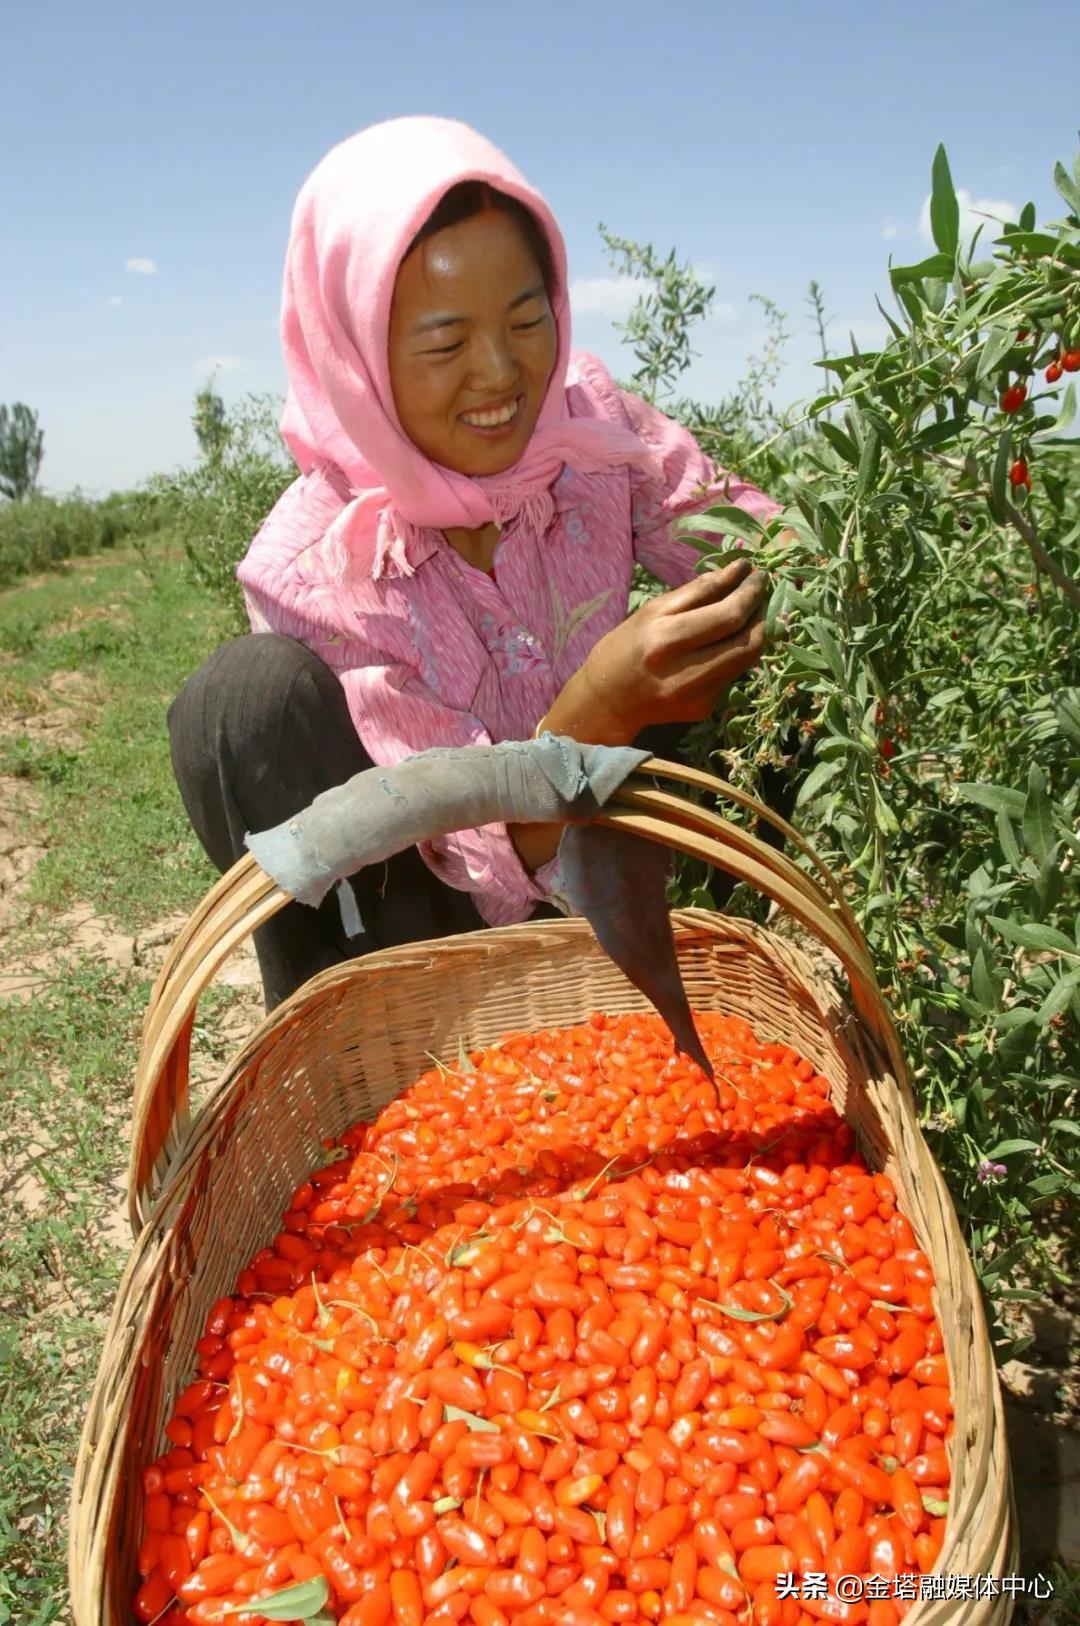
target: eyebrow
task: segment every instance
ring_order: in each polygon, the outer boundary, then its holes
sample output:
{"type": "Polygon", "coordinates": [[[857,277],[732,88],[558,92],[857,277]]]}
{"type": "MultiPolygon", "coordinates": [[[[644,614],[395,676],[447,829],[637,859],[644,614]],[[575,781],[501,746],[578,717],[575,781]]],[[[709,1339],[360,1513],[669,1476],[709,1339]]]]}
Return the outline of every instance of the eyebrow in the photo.
{"type": "MultiPolygon", "coordinates": [[[[414,334],[419,335],[435,329],[466,323],[469,319],[463,316],[448,314],[437,314],[426,318],[415,326],[413,330],[414,334]]],[[[540,284],[528,289],[515,297],[506,308],[511,312],[532,299],[543,296],[546,292],[544,285],[540,284]]]]}

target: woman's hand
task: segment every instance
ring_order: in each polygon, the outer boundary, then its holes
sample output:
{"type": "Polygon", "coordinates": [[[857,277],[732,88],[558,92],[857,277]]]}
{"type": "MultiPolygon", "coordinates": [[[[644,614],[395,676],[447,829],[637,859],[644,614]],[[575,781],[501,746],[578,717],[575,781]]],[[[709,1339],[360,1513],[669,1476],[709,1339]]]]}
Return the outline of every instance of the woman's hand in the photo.
{"type": "MultiPolygon", "coordinates": [[[[707,573],[649,602],[595,645],[581,668],[566,684],[543,721],[544,730],[573,737],[584,744],[629,745],[648,724],[699,721],[709,716],[723,690],[758,660],[764,646],[764,578],[745,560],[737,560],[721,570],[707,573]]],[[[509,833],[525,866],[534,870],[555,855],[562,827],[517,825],[509,833]]]]}
{"type": "Polygon", "coordinates": [[[658,723],[699,721],[709,716],[724,689],[758,660],[764,646],[764,578],[745,560],[736,560],[721,570],[708,572],[649,602],[595,645],[580,670],[566,685],[544,721],[550,731],[567,733],[585,743],[629,744],[645,726],[658,723]]]}

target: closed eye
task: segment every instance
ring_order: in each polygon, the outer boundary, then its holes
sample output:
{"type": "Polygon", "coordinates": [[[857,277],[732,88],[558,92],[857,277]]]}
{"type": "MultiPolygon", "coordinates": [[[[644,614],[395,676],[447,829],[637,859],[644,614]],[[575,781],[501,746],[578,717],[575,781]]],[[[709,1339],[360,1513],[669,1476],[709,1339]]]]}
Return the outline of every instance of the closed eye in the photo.
{"type": "MultiPolygon", "coordinates": [[[[428,355],[452,355],[461,349],[464,341],[458,341],[448,346],[428,349],[421,353],[428,355]]],[[[547,320],[547,313],[530,321],[514,324],[515,331],[523,331],[537,328],[547,320]]]]}

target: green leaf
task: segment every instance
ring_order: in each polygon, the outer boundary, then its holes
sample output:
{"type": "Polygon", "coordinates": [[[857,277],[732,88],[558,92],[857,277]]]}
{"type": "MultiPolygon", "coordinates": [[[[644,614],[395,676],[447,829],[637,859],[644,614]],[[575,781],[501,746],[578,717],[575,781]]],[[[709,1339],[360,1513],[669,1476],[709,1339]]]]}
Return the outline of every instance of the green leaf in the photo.
{"type": "Polygon", "coordinates": [[[711,508],[704,514],[685,516],[676,525],[676,534],[681,536],[684,531],[693,531],[722,536],[734,536],[754,541],[765,537],[765,529],[757,519],[747,511],[735,505],[719,505],[711,508]]]}
{"type": "Polygon", "coordinates": [[[970,782],[959,782],[953,787],[963,799],[973,802],[994,812],[1005,812],[1010,818],[1022,819],[1024,811],[1025,798],[1023,793],[1010,788],[994,785],[986,785],[970,782]]]}
{"type": "Polygon", "coordinates": [[[1033,763],[1029,771],[1028,791],[1024,808],[1022,828],[1025,841],[1030,852],[1040,864],[1044,862],[1055,846],[1054,826],[1050,803],[1046,793],[1044,773],[1038,765],[1033,763]]]}
{"type": "Polygon", "coordinates": [[[1038,952],[1064,953],[1074,957],[1078,956],[1076,945],[1060,931],[1052,927],[1036,923],[1022,923],[1001,917],[989,916],[986,921],[1009,943],[1038,952]]]}
{"type": "Polygon", "coordinates": [[[1075,183],[1062,163],[1058,160],[1055,164],[1053,173],[1055,185],[1068,205],[1072,213],[1080,216],[1080,188],[1075,183]]]}
{"type": "Polygon", "coordinates": [[[1072,1121],[1063,1119],[1056,1119],[1051,1121],[1050,1128],[1061,1132],[1065,1132],[1075,1136],[1080,1137],[1080,1125],[1072,1121]]]}
{"type": "Polygon", "coordinates": [[[1023,860],[1016,838],[1012,823],[1004,809],[999,809],[996,821],[999,841],[1006,860],[1012,868],[1019,869],[1023,860]]]}
{"type": "Polygon", "coordinates": [[[940,423],[934,423],[916,435],[911,443],[912,449],[921,451],[935,448],[954,440],[967,426],[967,416],[959,418],[950,418],[940,423]]]}
{"type": "Polygon", "coordinates": [[[811,801],[840,770],[842,765],[840,761],[818,761],[798,790],[797,805],[802,806],[811,801]]]}
{"type": "Polygon", "coordinates": [[[851,437],[835,425],[823,419],[818,425],[818,430],[840,456],[854,467],[858,465],[859,459],[859,451],[851,437]]]}
{"type": "Polygon", "coordinates": [[[995,371],[1003,359],[1016,344],[1016,326],[1011,321],[1008,326],[992,327],[984,343],[983,350],[976,369],[976,379],[980,381],[995,371]]]}
{"type": "Polygon", "coordinates": [[[1016,230],[1007,230],[995,242],[1000,245],[1006,246],[1019,253],[1037,257],[1055,255],[1060,247],[1059,238],[1047,232],[1016,230]]]}
{"type": "Polygon", "coordinates": [[[872,780],[871,786],[875,820],[882,833],[887,836],[895,836],[899,834],[900,826],[892,809],[886,801],[876,780],[872,780]]]}
{"type": "Polygon", "coordinates": [[[984,1010],[992,1011],[998,1003],[996,987],[990,972],[986,948],[980,948],[972,962],[972,989],[977,1000],[984,1010]]]}
{"type": "Polygon", "coordinates": [[[258,1613],[270,1620],[287,1622],[300,1621],[312,1622],[328,1602],[330,1594],[329,1584],[324,1576],[317,1576],[259,1598],[253,1597],[238,1604],[223,1605],[221,1613],[226,1616],[248,1613],[258,1613]]]}
{"type": "Polygon", "coordinates": [[[932,191],[930,208],[931,226],[934,241],[943,256],[948,257],[952,263],[947,274],[951,277],[959,242],[959,207],[952,181],[944,145],[939,145],[933,161],[932,172],[932,191]]]}
{"type": "Polygon", "coordinates": [[[991,1160],[997,1157],[1007,1156],[1015,1152],[1038,1150],[1038,1144],[1028,1139],[1007,1139],[999,1143],[985,1153],[986,1158],[991,1160]]]}
{"type": "Polygon", "coordinates": [[[1007,487],[1007,476],[1011,456],[1012,440],[1012,427],[1006,427],[1001,432],[992,472],[990,492],[991,504],[995,517],[1002,521],[1005,517],[1005,506],[1007,487]]]}
{"type": "Polygon", "coordinates": [[[846,735],[831,734],[817,742],[814,753],[816,761],[834,761],[852,752],[865,756],[869,753],[864,745],[846,735]]]}
{"type": "Polygon", "coordinates": [[[826,622],[820,617],[814,617],[808,621],[807,626],[829,664],[830,670],[839,683],[845,680],[845,668],[844,659],[840,647],[826,622]]]}
{"type": "Polygon", "coordinates": [[[779,1310],[772,1312],[763,1312],[748,1310],[738,1306],[720,1304],[720,1302],[697,1299],[696,1304],[715,1310],[740,1322],[780,1321],[792,1307],[794,1301],[786,1292],[770,1279],[771,1284],[779,1291],[784,1302],[779,1310]]]}
{"type": "Polygon", "coordinates": [[[890,275],[894,285],[898,287],[903,284],[927,279],[942,280],[950,280],[954,274],[955,262],[949,256],[939,253],[910,266],[890,267],[890,275]]]}
{"type": "Polygon", "coordinates": [[[464,1073],[474,1073],[476,1070],[469,1057],[466,1051],[463,1037],[459,1037],[458,1056],[458,1066],[460,1071],[464,1073]]]}
{"type": "Polygon", "coordinates": [[[856,485],[856,499],[862,499],[876,482],[880,460],[881,446],[881,439],[876,429],[871,429],[865,439],[859,463],[856,485]]]}
{"type": "Polygon", "coordinates": [[[997,1014],[994,1020],[994,1025],[999,1033],[1010,1033],[1036,1022],[1036,1013],[1028,1007],[1014,1007],[997,1014]]]}
{"type": "MultiPolygon", "coordinates": [[[[1075,384],[1070,382],[1065,391],[1059,416],[1050,427],[1035,432],[1031,437],[1032,443],[1047,444],[1058,444],[1065,431],[1070,428],[1076,415],[1077,398],[1075,384]]],[[[1075,445],[1070,438],[1066,444],[1075,445]]]]}
{"type": "Polygon", "coordinates": [[[444,1404],[444,1422],[460,1420],[466,1422],[468,1429],[474,1432],[498,1432],[497,1425],[491,1420],[449,1404],[444,1404]]]}
{"type": "Polygon", "coordinates": [[[1044,1027],[1048,1025],[1053,1017],[1064,1011],[1070,1003],[1074,994],[1080,991],[1080,969],[1058,979],[1040,1008],[1038,1014],[1038,1022],[1044,1027]]]}

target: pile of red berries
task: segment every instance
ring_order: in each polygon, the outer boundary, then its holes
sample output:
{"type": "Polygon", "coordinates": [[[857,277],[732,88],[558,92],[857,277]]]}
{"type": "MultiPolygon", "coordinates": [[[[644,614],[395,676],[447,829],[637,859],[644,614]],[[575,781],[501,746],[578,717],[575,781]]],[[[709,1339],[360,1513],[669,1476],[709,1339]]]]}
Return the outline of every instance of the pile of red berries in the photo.
{"type": "Polygon", "coordinates": [[[929,1571],[941,1550],[947,1510],[952,1403],[930,1267],[886,1177],[866,1169],[819,1073],[787,1045],[759,1042],[745,1020],[706,1015],[698,1019],[718,1084],[676,1053],[658,1017],[630,1015],[532,1035],[518,1034],[425,1075],[378,1116],[341,1136],[338,1156],[295,1191],[279,1232],[208,1314],[193,1375],[167,1424],[168,1449],[143,1471],[144,1525],[134,1616],[166,1626],[260,1626],[268,1617],[337,1620],[344,1626],[595,1626],[662,1621],[669,1626],[814,1626],[819,1620],[896,1626],[913,1605],[889,1592],[897,1575],[929,1571]],[[886,1578],[871,1602],[795,1600],[776,1578],[813,1572],[886,1578]]]}

